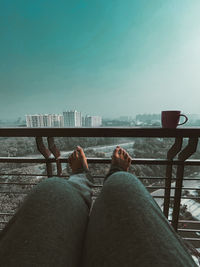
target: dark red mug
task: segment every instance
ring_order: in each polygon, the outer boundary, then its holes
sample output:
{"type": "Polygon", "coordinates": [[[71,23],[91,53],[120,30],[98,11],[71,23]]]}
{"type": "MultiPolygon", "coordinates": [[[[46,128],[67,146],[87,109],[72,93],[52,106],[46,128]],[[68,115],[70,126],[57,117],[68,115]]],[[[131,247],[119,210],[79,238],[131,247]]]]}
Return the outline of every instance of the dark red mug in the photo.
{"type": "Polygon", "coordinates": [[[162,123],[162,127],[165,128],[175,128],[179,125],[181,125],[185,124],[188,120],[187,116],[183,114],[181,114],[181,111],[162,111],[161,117],[162,123]],[[179,123],[179,120],[181,116],[185,117],[185,121],[183,123],[179,123]]]}

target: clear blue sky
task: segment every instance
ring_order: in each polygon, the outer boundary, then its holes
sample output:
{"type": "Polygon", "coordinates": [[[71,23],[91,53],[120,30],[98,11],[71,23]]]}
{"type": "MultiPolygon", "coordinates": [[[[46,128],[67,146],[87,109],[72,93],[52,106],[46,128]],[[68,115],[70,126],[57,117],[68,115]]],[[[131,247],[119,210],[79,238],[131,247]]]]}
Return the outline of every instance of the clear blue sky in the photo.
{"type": "Polygon", "coordinates": [[[60,113],[64,110],[76,109],[86,113],[100,115],[106,117],[124,115],[134,115],[138,113],[158,113],[162,110],[171,109],[179,109],[187,113],[200,113],[200,22],[199,18],[200,10],[200,0],[194,0],[73,0],[35,0],[0,0],[0,119],[17,117],[35,113],[60,113]]]}

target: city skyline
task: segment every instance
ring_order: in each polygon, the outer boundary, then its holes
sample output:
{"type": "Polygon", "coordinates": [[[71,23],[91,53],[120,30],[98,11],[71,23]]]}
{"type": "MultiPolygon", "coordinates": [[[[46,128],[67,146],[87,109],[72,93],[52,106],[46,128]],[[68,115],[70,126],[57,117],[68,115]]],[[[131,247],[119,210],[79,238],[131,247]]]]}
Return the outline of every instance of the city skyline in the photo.
{"type": "Polygon", "coordinates": [[[159,113],[163,110],[180,110],[184,113],[199,113],[200,78],[199,74],[200,64],[200,55],[199,51],[200,41],[200,23],[199,19],[200,1],[177,0],[175,3],[171,1],[143,1],[128,0],[124,2],[119,0],[103,1],[90,0],[86,1],[49,1],[48,5],[42,0],[34,1],[14,0],[8,1],[2,0],[0,4],[0,22],[1,31],[0,54],[0,109],[1,119],[9,119],[22,116],[26,113],[56,113],[63,112],[59,108],[65,106],[69,109],[85,110],[88,114],[94,113],[104,117],[117,117],[129,114],[133,116],[142,113],[159,113]]]}
{"type": "Polygon", "coordinates": [[[29,127],[100,127],[102,124],[102,117],[99,116],[89,115],[84,116],[80,111],[75,110],[71,110],[69,111],[64,111],[63,114],[39,114],[25,115],[26,117],[26,126],[29,127]]]}
{"type": "MultiPolygon", "coordinates": [[[[147,113],[135,113],[137,114],[133,116],[129,114],[127,114],[116,116],[108,116],[110,115],[103,117],[105,116],[101,116],[98,114],[89,114],[82,111],[80,111],[81,113],[84,117],[89,116],[93,116],[102,117],[102,119],[107,120],[105,119],[112,120],[124,120],[124,118],[128,118],[133,120],[139,115],[160,115],[161,117],[161,112],[159,113],[145,112],[147,113]]],[[[7,119],[5,118],[0,118],[0,121],[13,121],[13,122],[18,120],[25,121],[26,121],[26,116],[29,115],[62,115],[63,113],[64,112],[52,113],[54,112],[46,113],[48,112],[40,113],[37,112],[33,114],[28,114],[28,113],[21,116],[16,115],[15,117],[7,119]]],[[[200,113],[184,113],[186,115],[191,119],[193,119],[191,120],[200,119],[200,113]]],[[[73,109],[71,110],[75,110],[77,109],[73,109]]],[[[181,113],[183,114],[183,112],[181,113]]]]}

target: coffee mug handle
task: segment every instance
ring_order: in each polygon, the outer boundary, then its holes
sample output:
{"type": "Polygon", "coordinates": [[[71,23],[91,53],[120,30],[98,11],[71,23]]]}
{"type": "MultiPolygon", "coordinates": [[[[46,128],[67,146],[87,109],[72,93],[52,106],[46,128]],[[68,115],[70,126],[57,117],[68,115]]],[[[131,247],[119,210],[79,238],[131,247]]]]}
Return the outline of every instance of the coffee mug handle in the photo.
{"type": "Polygon", "coordinates": [[[187,116],[183,114],[178,115],[181,116],[185,117],[185,121],[182,123],[181,123],[177,125],[182,125],[186,123],[188,120],[187,116]]]}

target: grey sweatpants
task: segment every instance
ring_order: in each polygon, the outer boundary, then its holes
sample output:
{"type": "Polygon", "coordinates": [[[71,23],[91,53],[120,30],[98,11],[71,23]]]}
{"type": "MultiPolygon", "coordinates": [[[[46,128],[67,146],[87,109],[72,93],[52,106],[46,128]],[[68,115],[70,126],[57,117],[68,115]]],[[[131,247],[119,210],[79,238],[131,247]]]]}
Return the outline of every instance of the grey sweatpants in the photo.
{"type": "Polygon", "coordinates": [[[94,205],[91,214],[89,215],[91,203],[91,183],[86,179],[84,174],[73,175],[67,180],[60,178],[49,178],[35,187],[21,207],[0,235],[0,266],[5,267],[15,266],[24,267],[34,266],[55,267],[65,266],[70,267],[82,266],[87,267],[134,267],[157,266],[161,267],[196,266],[191,257],[167,221],[159,207],[139,180],[130,173],[122,172],[117,172],[108,177],[99,196],[94,205]]]}

